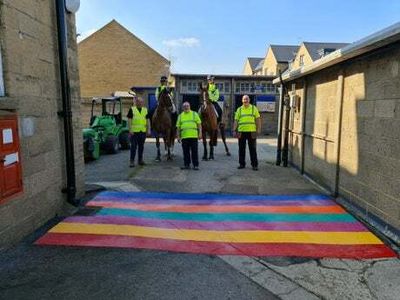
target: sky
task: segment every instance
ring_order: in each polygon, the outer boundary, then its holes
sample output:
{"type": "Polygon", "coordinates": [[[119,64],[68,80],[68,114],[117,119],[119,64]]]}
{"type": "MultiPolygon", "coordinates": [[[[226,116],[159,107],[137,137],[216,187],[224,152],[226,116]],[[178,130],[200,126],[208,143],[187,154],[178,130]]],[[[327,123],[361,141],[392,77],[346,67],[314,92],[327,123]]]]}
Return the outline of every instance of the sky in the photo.
{"type": "Polygon", "coordinates": [[[248,0],[244,1],[218,0],[211,1],[207,0],[172,0],[165,2],[150,0],[81,0],[81,5],[77,15],[77,31],[80,35],[80,40],[88,36],[114,19],[166,58],[171,61],[171,73],[241,74],[246,57],[264,57],[269,44],[298,45],[303,41],[314,42],[353,42],[400,21],[400,0],[329,0],[325,1],[307,0],[273,0],[248,0]]]}

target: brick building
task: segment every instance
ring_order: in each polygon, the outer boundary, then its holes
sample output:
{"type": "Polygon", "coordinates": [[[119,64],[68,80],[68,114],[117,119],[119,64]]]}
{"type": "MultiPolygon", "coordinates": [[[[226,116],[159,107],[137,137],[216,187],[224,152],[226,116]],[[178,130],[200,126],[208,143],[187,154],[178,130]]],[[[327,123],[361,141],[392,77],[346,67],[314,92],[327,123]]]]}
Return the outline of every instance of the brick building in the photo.
{"type": "MultiPolygon", "coordinates": [[[[146,103],[154,102],[154,91],[159,84],[160,76],[169,74],[170,62],[116,21],[113,20],[78,44],[79,67],[81,86],[83,124],[87,125],[89,121],[89,114],[91,101],[93,97],[100,97],[109,96],[117,92],[127,92],[132,87],[134,87],[138,95],[143,97],[146,103]]],[[[124,101],[127,111],[127,106],[131,106],[131,100],[124,101]]],[[[99,110],[99,106],[95,109],[99,110]]]]}
{"type": "MultiPolygon", "coordinates": [[[[289,125],[285,135],[289,142],[289,160],[295,167],[331,192],[345,205],[372,224],[381,227],[384,232],[398,241],[400,240],[400,86],[400,22],[392,26],[345,47],[298,69],[284,74],[283,79],[288,92],[289,125]]],[[[273,82],[279,84],[279,78],[273,82]]]]}
{"type": "MultiPolygon", "coordinates": [[[[0,248],[16,242],[61,212],[66,205],[66,197],[62,190],[68,186],[66,173],[73,170],[66,165],[66,155],[64,119],[59,112],[63,111],[62,88],[60,77],[60,58],[58,47],[56,6],[54,1],[0,1],[0,66],[0,199],[0,248]]],[[[70,78],[72,105],[72,130],[74,139],[75,155],[76,198],[84,192],[84,176],[81,128],[79,120],[80,99],[75,26],[75,16],[68,12],[67,17],[68,43],[68,66],[70,78]]],[[[61,12],[65,9],[61,6],[61,12]]]]}

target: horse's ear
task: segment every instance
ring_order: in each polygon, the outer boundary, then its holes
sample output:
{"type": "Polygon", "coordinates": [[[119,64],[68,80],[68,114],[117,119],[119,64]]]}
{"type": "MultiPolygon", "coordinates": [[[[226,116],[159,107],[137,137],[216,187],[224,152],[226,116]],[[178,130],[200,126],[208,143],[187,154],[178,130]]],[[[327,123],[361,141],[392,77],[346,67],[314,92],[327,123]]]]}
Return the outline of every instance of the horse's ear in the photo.
{"type": "Polygon", "coordinates": [[[203,90],[203,83],[201,82],[199,82],[199,86],[200,90],[203,90]]]}

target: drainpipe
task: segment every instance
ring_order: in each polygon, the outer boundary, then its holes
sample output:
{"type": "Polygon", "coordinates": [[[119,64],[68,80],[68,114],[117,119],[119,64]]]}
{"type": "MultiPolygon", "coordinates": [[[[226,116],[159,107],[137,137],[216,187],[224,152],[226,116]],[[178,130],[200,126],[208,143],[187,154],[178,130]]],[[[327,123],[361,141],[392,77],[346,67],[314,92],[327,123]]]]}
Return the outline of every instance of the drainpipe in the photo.
{"type": "Polygon", "coordinates": [[[65,155],[66,163],[67,186],[61,191],[67,194],[67,202],[77,207],[79,203],[75,197],[76,193],[75,163],[74,156],[73,134],[72,123],[71,98],[68,74],[67,49],[67,31],[65,11],[65,0],[55,0],[56,6],[58,41],[59,60],[62,100],[62,106],[63,108],[59,115],[64,118],[65,155]]]}
{"type": "Polygon", "coordinates": [[[341,72],[338,77],[337,100],[337,106],[336,104],[337,109],[336,114],[337,118],[336,120],[337,126],[335,135],[336,137],[335,149],[336,157],[335,183],[334,192],[334,197],[338,197],[339,191],[340,169],[340,158],[341,136],[341,131],[342,123],[343,109],[344,83],[344,79],[343,72],[341,72]]]}
{"type": "Polygon", "coordinates": [[[282,123],[284,107],[284,86],[282,78],[282,74],[283,73],[279,72],[280,84],[280,89],[279,110],[278,120],[277,141],[277,147],[276,166],[280,166],[282,159],[282,123]]]}
{"type": "Polygon", "coordinates": [[[304,174],[305,164],[304,154],[305,152],[305,135],[306,117],[307,97],[307,82],[306,78],[304,78],[303,83],[303,87],[301,103],[301,130],[300,128],[301,136],[301,150],[300,148],[301,154],[301,166],[300,170],[301,174],[304,174]]]}

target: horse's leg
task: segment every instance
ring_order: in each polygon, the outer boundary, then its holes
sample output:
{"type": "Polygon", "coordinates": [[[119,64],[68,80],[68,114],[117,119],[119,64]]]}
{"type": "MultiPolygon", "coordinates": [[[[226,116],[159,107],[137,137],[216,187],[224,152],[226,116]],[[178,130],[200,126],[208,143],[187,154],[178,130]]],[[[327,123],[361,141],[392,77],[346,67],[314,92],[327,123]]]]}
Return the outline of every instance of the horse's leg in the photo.
{"type": "Polygon", "coordinates": [[[165,135],[164,140],[166,152],[167,160],[170,161],[172,160],[170,149],[171,145],[171,129],[167,129],[165,135]]]}
{"type": "Polygon", "coordinates": [[[157,132],[156,137],[156,142],[157,152],[157,156],[155,160],[157,161],[161,161],[160,146],[159,134],[157,132]]]}
{"type": "Polygon", "coordinates": [[[226,153],[227,156],[231,156],[231,155],[227,146],[226,140],[225,127],[225,126],[222,122],[219,127],[219,129],[221,136],[222,141],[223,141],[226,153]]]}
{"type": "Polygon", "coordinates": [[[211,130],[210,133],[210,138],[209,145],[210,149],[209,160],[214,160],[214,148],[215,136],[215,132],[211,130]]]}
{"type": "Polygon", "coordinates": [[[207,132],[203,129],[202,130],[202,135],[203,147],[204,151],[203,149],[203,155],[202,160],[204,160],[204,161],[208,160],[207,147],[207,134],[206,136],[207,132]]]}

